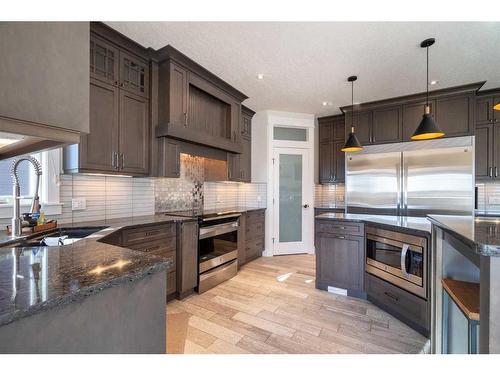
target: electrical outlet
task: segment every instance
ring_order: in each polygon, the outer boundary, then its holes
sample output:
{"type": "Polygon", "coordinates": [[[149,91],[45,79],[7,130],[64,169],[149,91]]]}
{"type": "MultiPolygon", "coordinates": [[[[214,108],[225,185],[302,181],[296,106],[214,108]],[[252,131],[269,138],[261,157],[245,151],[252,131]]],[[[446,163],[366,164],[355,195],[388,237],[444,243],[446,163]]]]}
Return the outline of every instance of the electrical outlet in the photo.
{"type": "Polygon", "coordinates": [[[83,197],[72,198],[72,209],[73,211],[80,210],[85,210],[86,208],[86,199],[87,198],[83,197]]]}
{"type": "Polygon", "coordinates": [[[494,205],[500,204],[500,197],[489,197],[488,199],[488,203],[491,204],[496,204],[494,205]]]}

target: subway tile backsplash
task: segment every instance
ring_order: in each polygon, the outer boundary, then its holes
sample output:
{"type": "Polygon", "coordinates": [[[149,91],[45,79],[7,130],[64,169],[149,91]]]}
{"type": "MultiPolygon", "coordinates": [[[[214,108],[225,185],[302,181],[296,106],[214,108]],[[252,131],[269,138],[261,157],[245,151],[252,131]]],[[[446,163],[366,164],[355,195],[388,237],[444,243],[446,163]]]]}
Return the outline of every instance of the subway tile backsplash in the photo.
{"type": "Polygon", "coordinates": [[[346,185],[341,184],[330,185],[315,185],[315,207],[332,208],[344,208],[345,204],[344,200],[345,192],[345,186],[346,185]]]}
{"type": "MultiPolygon", "coordinates": [[[[62,214],[47,217],[56,220],[61,224],[148,215],[160,212],[182,210],[205,207],[207,209],[221,209],[239,206],[258,208],[266,206],[266,198],[267,189],[265,183],[254,184],[246,183],[220,182],[204,182],[204,171],[203,158],[181,154],[181,178],[134,178],[78,174],[72,175],[61,175],[59,179],[60,199],[62,206],[62,214]],[[72,198],[85,198],[86,206],[84,210],[72,210],[72,198]]],[[[0,225],[4,226],[10,223],[11,218],[0,218],[0,225]]]]}
{"type": "Polygon", "coordinates": [[[478,188],[478,204],[477,213],[482,214],[496,215],[500,215],[500,182],[485,182],[483,183],[476,183],[476,187],[478,188]]]}

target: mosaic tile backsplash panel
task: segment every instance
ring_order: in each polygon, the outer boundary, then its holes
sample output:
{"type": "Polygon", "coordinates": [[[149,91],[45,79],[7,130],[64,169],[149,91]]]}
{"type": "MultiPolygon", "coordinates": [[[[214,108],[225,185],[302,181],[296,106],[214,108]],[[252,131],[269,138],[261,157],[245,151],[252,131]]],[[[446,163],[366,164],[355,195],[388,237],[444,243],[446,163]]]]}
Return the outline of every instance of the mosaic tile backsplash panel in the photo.
{"type": "Polygon", "coordinates": [[[315,207],[332,208],[344,208],[345,204],[344,200],[345,192],[345,186],[346,185],[341,184],[330,185],[315,185],[315,207]]]}

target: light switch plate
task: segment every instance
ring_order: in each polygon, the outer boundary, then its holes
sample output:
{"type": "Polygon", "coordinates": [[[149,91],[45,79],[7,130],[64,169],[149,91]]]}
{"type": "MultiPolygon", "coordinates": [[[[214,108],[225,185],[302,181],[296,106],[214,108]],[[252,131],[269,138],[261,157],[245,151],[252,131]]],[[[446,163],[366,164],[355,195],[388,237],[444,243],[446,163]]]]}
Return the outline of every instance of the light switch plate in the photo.
{"type": "Polygon", "coordinates": [[[86,208],[86,198],[84,197],[77,197],[72,199],[72,209],[73,211],[80,210],[85,210],[86,208]]]}

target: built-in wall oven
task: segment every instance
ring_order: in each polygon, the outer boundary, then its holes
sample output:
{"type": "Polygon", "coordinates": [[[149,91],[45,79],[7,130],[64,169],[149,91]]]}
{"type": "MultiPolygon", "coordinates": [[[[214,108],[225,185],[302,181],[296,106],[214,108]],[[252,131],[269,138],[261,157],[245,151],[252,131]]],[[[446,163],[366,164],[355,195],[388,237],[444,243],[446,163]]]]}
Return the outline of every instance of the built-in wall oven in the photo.
{"type": "Polygon", "coordinates": [[[425,238],[397,232],[390,231],[373,227],[367,227],[366,232],[366,258],[365,271],[387,281],[397,286],[423,298],[427,300],[427,239],[425,238]]]}
{"type": "Polygon", "coordinates": [[[210,215],[199,218],[199,274],[198,293],[202,293],[222,282],[231,278],[237,274],[238,242],[238,234],[240,213],[231,213],[223,215],[210,215]]]}

